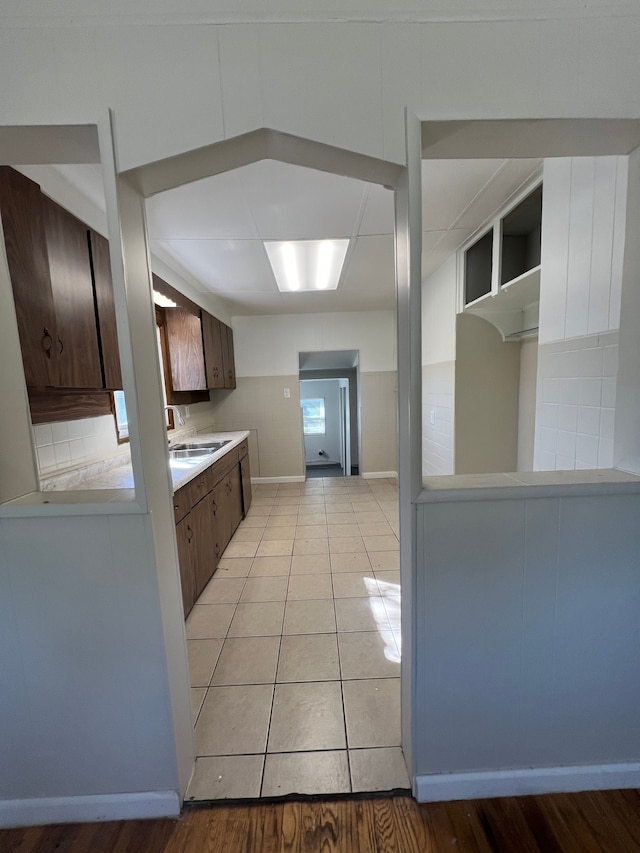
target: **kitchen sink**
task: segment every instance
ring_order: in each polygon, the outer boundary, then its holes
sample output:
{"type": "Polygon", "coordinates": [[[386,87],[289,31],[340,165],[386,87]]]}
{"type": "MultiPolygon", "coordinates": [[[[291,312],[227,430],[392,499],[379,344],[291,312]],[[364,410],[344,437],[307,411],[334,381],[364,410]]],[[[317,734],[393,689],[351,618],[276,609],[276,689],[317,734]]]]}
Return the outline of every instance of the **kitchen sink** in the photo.
{"type": "Polygon", "coordinates": [[[216,453],[219,448],[214,447],[184,448],[181,447],[177,448],[170,448],[170,457],[173,459],[183,459],[203,457],[216,453]]]}
{"type": "MultiPolygon", "coordinates": [[[[212,441],[199,441],[195,440],[175,444],[170,447],[170,453],[188,451],[198,451],[190,455],[207,455],[216,452],[232,440],[212,441]]],[[[188,454],[182,453],[183,456],[188,454]]]]}

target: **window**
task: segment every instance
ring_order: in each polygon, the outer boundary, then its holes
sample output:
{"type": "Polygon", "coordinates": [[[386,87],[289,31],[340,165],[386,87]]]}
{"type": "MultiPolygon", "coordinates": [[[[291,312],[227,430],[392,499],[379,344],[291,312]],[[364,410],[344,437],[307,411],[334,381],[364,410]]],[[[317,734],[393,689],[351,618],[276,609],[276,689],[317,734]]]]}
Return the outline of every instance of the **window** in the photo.
{"type": "Polygon", "coordinates": [[[128,419],[126,409],[124,391],[113,391],[114,411],[118,438],[118,442],[121,443],[127,439],[129,434],[128,423],[128,419]]]}
{"type": "Polygon", "coordinates": [[[324,398],[308,398],[301,400],[301,406],[303,413],[303,429],[305,435],[321,435],[325,434],[325,403],[324,398]]]}

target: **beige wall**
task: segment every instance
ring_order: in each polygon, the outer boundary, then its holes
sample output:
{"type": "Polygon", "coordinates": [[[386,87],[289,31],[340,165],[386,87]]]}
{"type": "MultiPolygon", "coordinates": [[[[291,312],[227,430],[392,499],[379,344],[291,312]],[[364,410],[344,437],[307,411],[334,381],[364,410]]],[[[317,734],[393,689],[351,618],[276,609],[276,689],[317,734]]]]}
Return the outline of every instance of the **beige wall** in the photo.
{"type": "Polygon", "coordinates": [[[250,430],[250,460],[252,477],[304,477],[304,450],[301,414],[299,402],[299,384],[297,375],[283,376],[238,377],[236,390],[212,392],[215,430],[250,430]],[[284,389],[289,389],[290,397],[285,399],[284,389]]]}
{"type": "Polygon", "coordinates": [[[362,475],[382,472],[397,472],[396,426],[397,416],[397,379],[395,371],[389,372],[360,373],[361,389],[361,425],[362,475]]]}
{"type": "Polygon", "coordinates": [[[522,341],[520,348],[520,370],[519,393],[518,432],[517,471],[533,471],[533,466],[535,435],[536,391],[538,348],[537,340],[522,341]]]}
{"type": "Polygon", "coordinates": [[[504,343],[501,334],[491,325],[478,317],[462,314],[457,316],[457,349],[455,395],[455,473],[488,473],[515,471],[517,464],[520,361],[520,343],[504,343]]]}

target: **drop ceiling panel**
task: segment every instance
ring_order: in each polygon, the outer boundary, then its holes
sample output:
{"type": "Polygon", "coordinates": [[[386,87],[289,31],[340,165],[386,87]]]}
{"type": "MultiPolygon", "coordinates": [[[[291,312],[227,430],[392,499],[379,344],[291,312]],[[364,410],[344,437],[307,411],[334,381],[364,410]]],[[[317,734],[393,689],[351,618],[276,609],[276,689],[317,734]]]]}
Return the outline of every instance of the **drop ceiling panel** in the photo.
{"type": "Polygon", "coordinates": [[[257,240],[151,240],[152,249],[157,243],[170,254],[197,279],[202,283],[202,290],[210,290],[223,295],[240,291],[275,292],[277,288],[262,242],[257,240]]]}
{"type": "Polygon", "coordinates": [[[155,239],[169,240],[184,239],[255,239],[259,238],[250,206],[244,196],[240,171],[226,173],[159,194],[146,201],[149,234],[155,239]]]}
{"type": "Polygon", "coordinates": [[[252,210],[258,234],[264,240],[285,240],[351,237],[356,228],[367,185],[363,182],[272,161],[261,161],[242,170],[242,184],[245,197],[252,210]]]}
{"type": "Polygon", "coordinates": [[[356,241],[343,274],[343,279],[339,289],[346,293],[359,293],[364,299],[375,295],[389,298],[389,307],[393,307],[395,296],[394,241],[392,235],[359,237],[356,241]]]}

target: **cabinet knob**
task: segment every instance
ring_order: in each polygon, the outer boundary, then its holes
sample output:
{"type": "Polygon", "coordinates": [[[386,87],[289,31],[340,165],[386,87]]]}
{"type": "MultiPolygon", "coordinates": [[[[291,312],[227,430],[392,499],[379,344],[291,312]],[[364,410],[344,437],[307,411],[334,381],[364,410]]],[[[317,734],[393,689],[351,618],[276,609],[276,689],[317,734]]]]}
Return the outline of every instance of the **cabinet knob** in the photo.
{"type": "Polygon", "coordinates": [[[45,353],[47,358],[51,358],[51,349],[53,344],[53,340],[47,328],[45,326],[43,329],[43,337],[41,341],[41,346],[45,353]]]}

